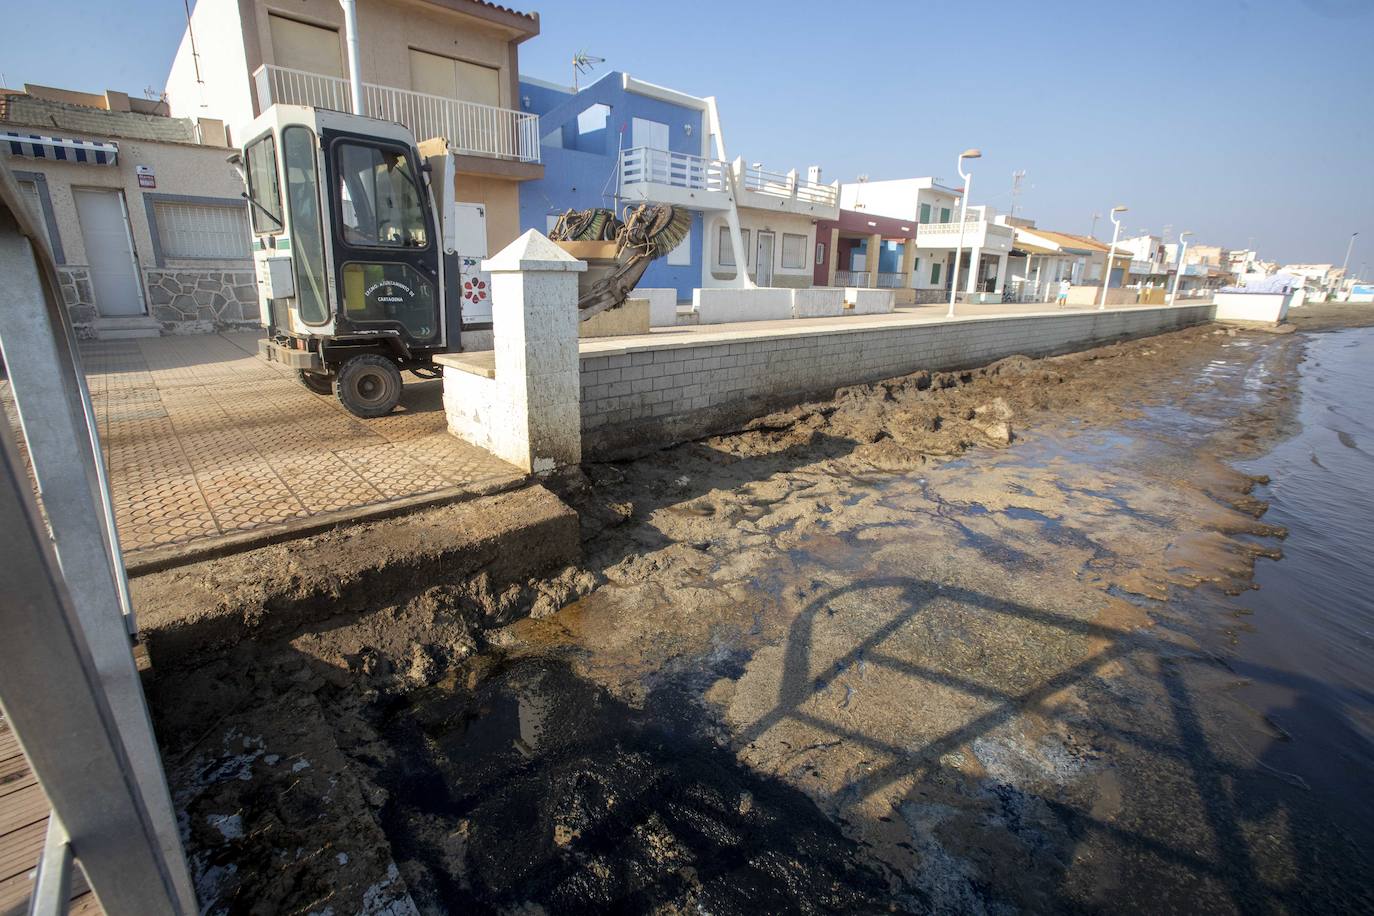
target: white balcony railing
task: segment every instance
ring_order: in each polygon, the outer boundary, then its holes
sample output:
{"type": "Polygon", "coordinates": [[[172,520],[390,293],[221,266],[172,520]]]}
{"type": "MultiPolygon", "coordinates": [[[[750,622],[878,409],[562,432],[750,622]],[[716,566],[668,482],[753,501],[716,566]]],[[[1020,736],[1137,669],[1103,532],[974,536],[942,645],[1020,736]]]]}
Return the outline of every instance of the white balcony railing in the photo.
{"type": "MultiPolygon", "coordinates": [[[[442,136],[456,152],[536,163],[540,158],[538,117],[532,114],[478,103],[364,83],[363,88],[363,115],[401,123],[411,129],[419,140],[442,136]]],[[[352,110],[348,80],[264,64],[254,74],[260,107],[264,109],[274,103],[306,105],[348,112],[352,110]]]]}
{"type": "Polygon", "coordinates": [[[856,287],[867,288],[869,285],[869,272],[865,271],[858,271],[836,270],[835,275],[835,286],[840,287],[856,287]]]}
{"type": "Polygon", "coordinates": [[[867,271],[853,271],[837,270],[835,276],[835,286],[889,289],[900,289],[908,286],[908,276],[900,272],[878,272],[875,276],[867,271]]]}
{"type": "MultiPolygon", "coordinates": [[[[957,222],[950,222],[946,223],[923,223],[918,226],[918,240],[922,238],[937,239],[946,239],[952,241],[956,241],[961,232],[961,224],[957,222]]],[[[963,232],[966,240],[977,235],[986,224],[978,220],[970,220],[962,224],[963,232]]]]}
{"type": "Polygon", "coordinates": [[[782,198],[795,198],[800,201],[828,207],[837,206],[839,189],[833,185],[815,184],[799,180],[795,172],[785,174],[764,169],[759,166],[749,166],[742,169],[743,173],[740,178],[743,189],[782,198]]]}
{"type": "Polygon", "coordinates": [[[687,190],[728,191],[725,163],[718,160],[674,152],[643,147],[637,147],[621,151],[620,162],[621,185],[657,184],[687,190]]]}

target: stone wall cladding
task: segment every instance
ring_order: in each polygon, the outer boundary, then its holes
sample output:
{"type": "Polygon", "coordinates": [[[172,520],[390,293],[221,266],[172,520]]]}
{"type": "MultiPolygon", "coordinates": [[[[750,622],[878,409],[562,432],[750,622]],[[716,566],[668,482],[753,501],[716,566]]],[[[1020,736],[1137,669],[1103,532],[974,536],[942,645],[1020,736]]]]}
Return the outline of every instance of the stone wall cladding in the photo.
{"type": "Polygon", "coordinates": [[[171,333],[184,333],[253,326],[259,323],[259,307],[256,280],[252,270],[159,268],[144,271],[151,315],[163,325],[164,331],[171,333]]]}
{"type": "Polygon", "coordinates": [[[82,332],[94,322],[98,316],[94,301],[89,269],[83,266],[58,266],[57,271],[63,301],[73,325],[81,336],[86,336],[82,332]]]}
{"type": "Polygon", "coordinates": [[[1116,340],[1147,336],[1212,320],[1215,307],[1206,305],[998,318],[824,330],[739,341],[645,347],[614,355],[584,356],[581,360],[581,416],[584,455],[598,459],[626,456],[722,431],[742,421],[811,398],[829,396],[836,388],[901,376],[921,369],[936,370],[977,367],[1014,354],[1041,356],[1081,349],[1116,340]]]}
{"type": "Polygon", "coordinates": [[[949,294],[948,290],[932,289],[913,289],[914,297],[914,304],[933,304],[943,302],[948,302],[949,294]]]}

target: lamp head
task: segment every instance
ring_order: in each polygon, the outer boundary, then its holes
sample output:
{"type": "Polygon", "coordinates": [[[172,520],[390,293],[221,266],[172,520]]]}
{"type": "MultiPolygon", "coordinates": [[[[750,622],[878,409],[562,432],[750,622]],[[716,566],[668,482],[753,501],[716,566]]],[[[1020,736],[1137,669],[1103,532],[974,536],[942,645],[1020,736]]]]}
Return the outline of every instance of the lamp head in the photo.
{"type": "Polygon", "coordinates": [[[1190,236],[1195,233],[1191,231],[1182,231],[1179,236],[1181,240],[1185,237],[1190,236]]]}
{"type": "Polygon", "coordinates": [[[1115,214],[1116,213],[1126,212],[1129,209],[1123,205],[1119,205],[1114,207],[1113,207],[1111,212],[1115,214]]]}
{"type": "Polygon", "coordinates": [[[961,159],[974,159],[981,158],[981,150],[977,148],[969,148],[959,155],[961,159]]]}

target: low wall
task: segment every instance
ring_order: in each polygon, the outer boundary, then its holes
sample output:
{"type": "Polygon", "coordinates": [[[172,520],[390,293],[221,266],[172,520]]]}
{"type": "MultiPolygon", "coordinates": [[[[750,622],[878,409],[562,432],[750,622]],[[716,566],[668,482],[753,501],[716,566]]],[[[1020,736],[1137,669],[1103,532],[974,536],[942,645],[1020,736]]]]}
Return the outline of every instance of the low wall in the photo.
{"type": "Polygon", "coordinates": [[[850,305],[850,314],[885,314],[894,311],[895,297],[894,291],[882,289],[848,287],[845,291],[845,299],[850,305]]]}
{"type": "Polygon", "coordinates": [[[838,317],[844,313],[845,296],[843,289],[830,287],[816,287],[805,289],[792,290],[792,317],[799,318],[828,317],[838,317]]]}
{"type": "MultiPolygon", "coordinates": [[[[1066,304],[1073,306],[1097,305],[1101,303],[1102,286],[1075,285],[1070,287],[1066,304]]],[[[1137,300],[1137,290],[1130,288],[1114,287],[1107,290],[1106,305],[1128,305],[1135,304],[1137,300]]]]}
{"type": "Polygon", "coordinates": [[[678,291],[674,288],[648,288],[636,287],[632,294],[634,298],[645,298],[649,299],[650,321],[651,327],[668,327],[675,326],[677,322],[677,313],[678,291]]]}
{"type": "Polygon", "coordinates": [[[766,287],[748,289],[730,288],[699,288],[693,291],[693,305],[700,324],[714,324],[731,322],[773,320],[791,318],[793,289],[766,287]]]}
{"type": "Polygon", "coordinates": [[[742,340],[735,334],[727,340],[627,344],[623,350],[580,357],[582,452],[589,457],[606,458],[628,455],[722,431],[752,417],[811,398],[829,396],[836,388],[899,376],[922,369],[941,370],[979,366],[1013,354],[1041,356],[1081,349],[1110,341],[1150,335],[1212,320],[1214,307],[1209,305],[973,318],[941,322],[919,321],[871,326],[772,329],[742,340]]]}
{"type": "MultiPolygon", "coordinates": [[[[169,268],[143,269],[142,274],[145,302],[149,315],[161,323],[163,332],[173,334],[202,333],[225,329],[245,329],[258,327],[260,323],[257,282],[253,271],[224,268],[169,268]]],[[[75,330],[83,337],[100,317],[95,304],[90,269],[87,265],[58,265],[57,270],[61,294],[75,330]]]]}
{"type": "Polygon", "coordinates": [[[1218,292],[1213,299],[1216,309],[1215,318],[1220,321],[1233,321],[1259,323],[1274,325],[1283,321],[1292,302],[1292,295],[1279,293],[1234,293],[1218,292]]]}

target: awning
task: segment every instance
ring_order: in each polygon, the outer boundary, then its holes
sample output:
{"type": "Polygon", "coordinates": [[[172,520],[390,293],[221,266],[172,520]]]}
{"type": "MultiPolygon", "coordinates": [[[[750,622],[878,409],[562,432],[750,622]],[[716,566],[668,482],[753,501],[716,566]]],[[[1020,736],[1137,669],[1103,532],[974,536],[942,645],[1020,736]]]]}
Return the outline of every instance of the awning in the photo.
{"type": "Polygon", "coordinates": [[[38,159],[105,165],[117,165],[118,146],[113,143],[23,133],[11,131],[0,131],[0,148],[7,148],[12,155],[38,159]]]}

